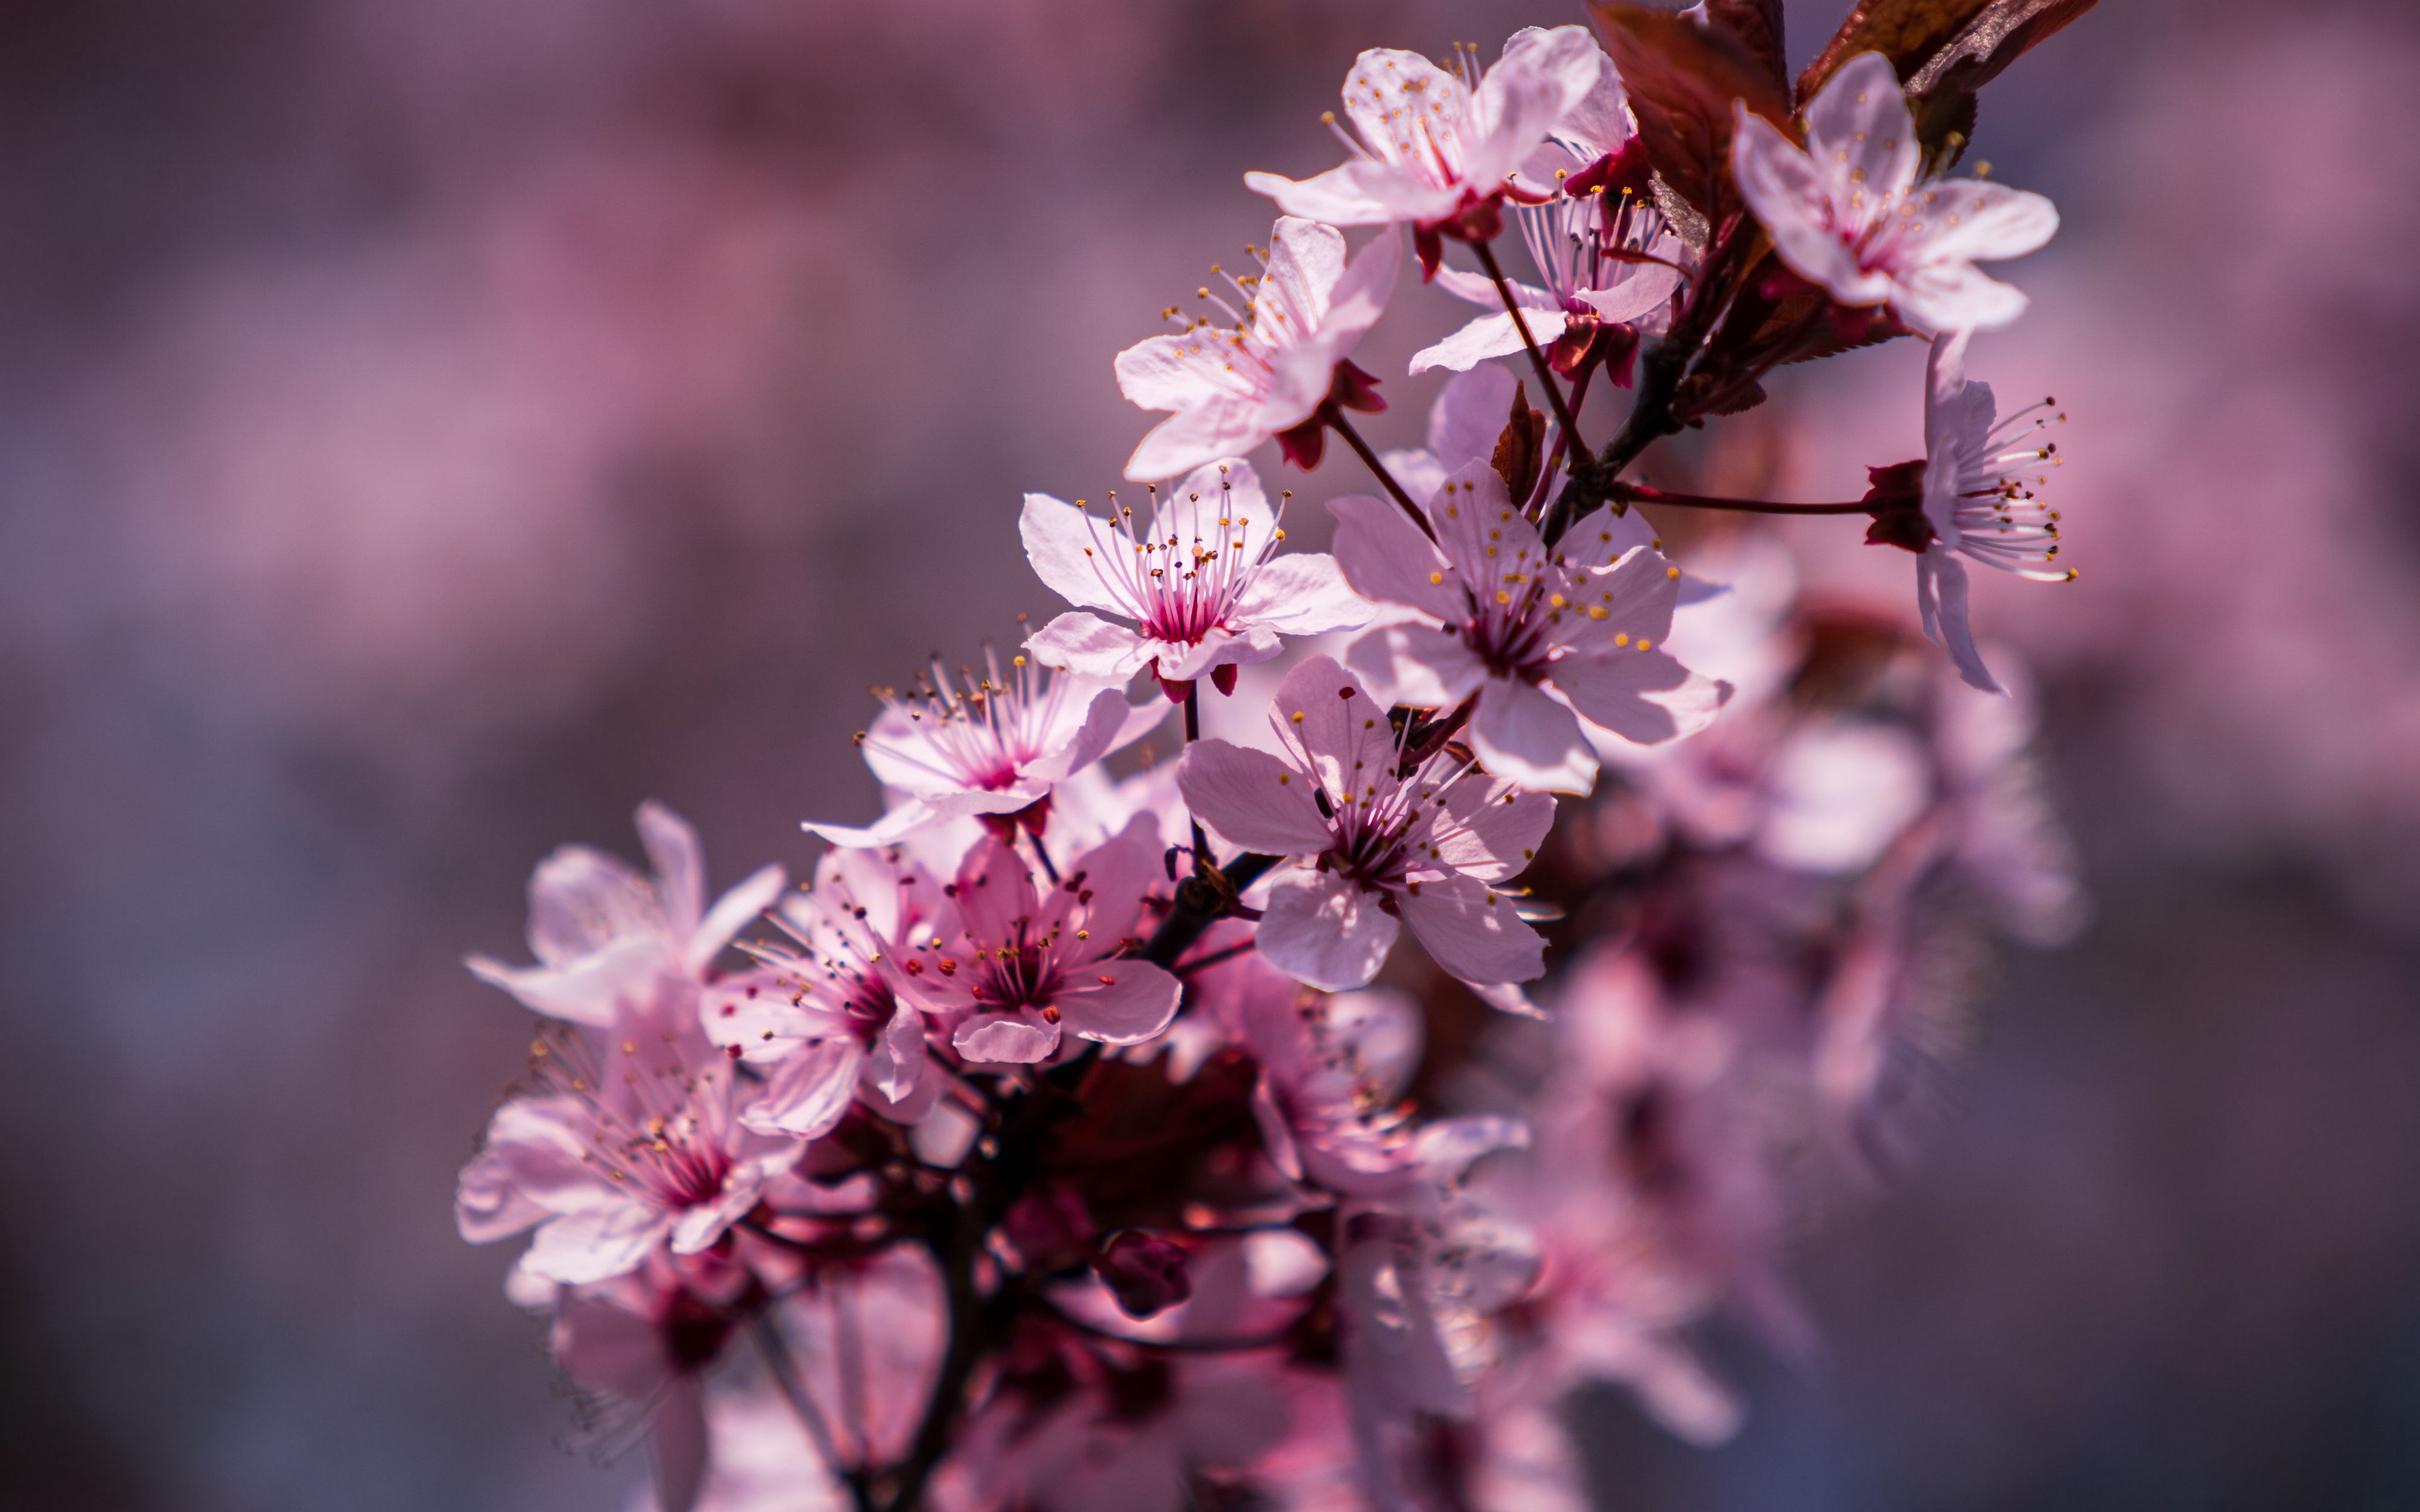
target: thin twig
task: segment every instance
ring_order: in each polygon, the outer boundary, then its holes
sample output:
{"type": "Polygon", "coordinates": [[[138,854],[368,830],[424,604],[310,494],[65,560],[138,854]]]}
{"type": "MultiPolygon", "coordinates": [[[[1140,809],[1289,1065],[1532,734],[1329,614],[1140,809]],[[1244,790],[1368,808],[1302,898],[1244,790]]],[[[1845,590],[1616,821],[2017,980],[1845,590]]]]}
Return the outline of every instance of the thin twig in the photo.
{"type": "Polygon", "coordinates": [[[848,1487],[852,1504],[861,1512],[873,1512],[874,1505],[862,1479],[862,1471],[850,1469],[843,1459],[820,1409],[798,1374],[786,1342],[769,1310],[758,1312],[753,1320],[754,1335],[774,1381],[796,1413],[833,1476],[848,1487]]]}
{"type": "Polygon", "coordinates": [[[1332,405],[1326,410],[1326,420],[1345,440],[1424,535],[1434,540],[1435,532],[1425,515],[1353,426],[1339,408],[1332,405]]]}
{"type": "Polygon", "coordinates": [[[1522,341],[1536,376],[1545,391],[1558,421],[1567,437],[1576,437],[1577,428],[1573,407],[1567,403],[1554,373],[1530,331],[1527,318],[1487,241],[1471,241],[1470,245],[1501,298],[1522,341]]]}

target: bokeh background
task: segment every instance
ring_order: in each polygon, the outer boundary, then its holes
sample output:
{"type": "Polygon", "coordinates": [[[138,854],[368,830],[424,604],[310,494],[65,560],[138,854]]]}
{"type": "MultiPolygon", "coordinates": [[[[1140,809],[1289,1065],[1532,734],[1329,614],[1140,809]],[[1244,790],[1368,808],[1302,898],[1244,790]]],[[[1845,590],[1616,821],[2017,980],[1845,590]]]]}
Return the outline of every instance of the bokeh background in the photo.
{"type": "MultiPolygon", "coordinates": [[[[1427,0],[17,0],[0,12],[0,1505],[32,1509],[611,1508],[636,1471],[560,1448],[570,1418],[535,1330],[497,1291],[510,1254],[455,1240],[450,1182],[525,1041],[522,1015],[458,967],[465,949],[517,955],[526,869],[566,838],[628,849],[631,807],[658,795],[700,823],[721,878],[810,855],[797,820],[869,816],[876,795],[848,744],[873,684],[1051,607],[1015,545],[1020,490],[1098,497],[1148,422],[1115,393],[1109,358],[1269,224],[1240,172],[1324,167],[1333,146],[1317,123],[1357,47],[1497,40],[1564,9],[1427,0]]],[[[1987,584],[1979,619],[2040,671],[2055,785],[2086,855],[2096,921],[2073,949],[2010,962],[1928,1160],[1892,1191],[1826,1203],[1797,1256],[1828,1349],[1801,1371],[1718,1333],[1754,1412],[1737,1442],[1707,1454],[1665,1439],[1611,1394],[1585,1405],[1604,1504],[1659,1508],[2403,1507],[2420,1504],[2420,23],[2408,5],[2136,0],[2107,6],[2021,63],[1986,96],[1978,152],[2066,212],[2054,248],[2007,270],[2037,299],[2027,324],[1977,344],[1978,376],[2062,397],[2072,587],[1987,584]]],[[[1917,449],[1916,354],[1905,344],[1794,376],[1736,438],[1771,449],[1796,497],[1825,497],[1917,449]]],[[[1381,444],[1409,443],[1433,388],[1401,360],[1462,316],[1440,294],[1410,290],[1366,360],[1397,400],[1381,444]]],[[[1907,608],[1907,561],[1828,536],[1809,547],[1817,580],[1907,608]]],[[[1846,7],[1792,0],[1792,51],[1803,62],[1846,7]]],[[[1358,486],[1343,456],[1301,486],[1308,501],[1358,486]]]]}

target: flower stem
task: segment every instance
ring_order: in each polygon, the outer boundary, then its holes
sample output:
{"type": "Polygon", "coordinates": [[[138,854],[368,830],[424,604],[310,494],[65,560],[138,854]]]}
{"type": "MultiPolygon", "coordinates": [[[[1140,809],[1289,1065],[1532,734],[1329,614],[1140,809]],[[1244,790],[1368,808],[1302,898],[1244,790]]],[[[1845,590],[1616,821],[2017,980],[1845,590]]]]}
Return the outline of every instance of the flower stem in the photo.
{"type": "MultiPolygon", "coordinates": [[[[1536,495],[1525,507],[1525,513],[1533,518],[1538,517],[1545,506],[1546,489],[1557,470],[1575,452],[1575,444],[1574,434],[1566,429],[1559,438],[1555,453],[1540,471],[1536,495]]],[[[1575,410],[1582,407],[1596,364],[1592,362],[1582,369],[1573,388],[1572,404],[1575,410]]]]}
{"type": "Polygon", "coordinates": [[[1435,532],[1422,511],[1358,434],[1338,407],[1329,405],[1325,412],[1327,422],[1356,453],[1424,535],[1434,540],[1435,532]]]}
{"type": "Polygon", "coordinates": [[[1494,284],[1518,332],[1537,378],[1544,389],[1563,434],[1576,445],[1577,427],[1572,406],[1567,402],[1555,375],[1533,336],[1524,312],[1514,297],[1510,282],[1502,271],[1489,242],[1474,240],[1470,244],[1483,270],[1494,284]]]}
{"type": "MultiPolygon", "coordinates": [[[[1198,680],[1187,686],[1184,705],[1184,741],[1187,747],[1201,739],[1198,680]]],[[[1208,838],[1197,817],[1191,823],[1191,841],[1197,866],[1210,855],[1208,838]]]]}
{"type": "Polygon", "coordinates": [[[769,1311],[759,1311],[753,1320],[753,1333],[776,1385],[792,1408],[833,1475],[848,1487],[852,1504],[861,1512],[871,1512],[873,1505],[861,1472],[845,1466],[820,1410],[798,1373],[786,1341],[769,1311]]]}
{"type": "Polygon", "coordinates": [[[1614,483],[1608,490],[1609,496],[1628,501],[1668,506],[1785,516],[1836,516],[1874,513],[1877,505],[1864,501],[1797,503],[1670,492],[1634,483],[1614,483]]]}

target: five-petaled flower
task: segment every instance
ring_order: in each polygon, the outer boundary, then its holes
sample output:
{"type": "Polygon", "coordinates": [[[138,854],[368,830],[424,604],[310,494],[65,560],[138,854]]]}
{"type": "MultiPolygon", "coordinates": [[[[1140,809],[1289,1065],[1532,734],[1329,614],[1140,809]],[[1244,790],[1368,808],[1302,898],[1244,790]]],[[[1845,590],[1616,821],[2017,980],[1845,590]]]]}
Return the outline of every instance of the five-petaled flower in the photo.
{"type": "Polygon", "coordinates": [[[1343,236],[1331,226],[1288,216],[1276,222],[1262,274],[1225,275],[1244,304],[1217,301],[1233,328],[1193,316],[1182,333],[1153,336],[1117,354],[1115,369],[1122,393],[1141,409],[1175,411],[1142,440],[1126,467],[1126,476],[1137,481],[1163,480],[1280,438],[1288,457],[1308,470],[1321,455],[1324,406],[1382,411],[1371,377],[1346,360],[1386,307],[1401,262],[1401,239],[1384,234],[1347,261],[1343,236]]]}
{"type": "Polygon", "coordinates": [[[767,1088],[741,1114],[744,1120],[764,1130],[794,1132],[823,1125],[854,1095],[892,1120],[911,1124],[930,1110],[944,1083],[927,1050],[925,1014],[900,992],[900,963],[957,931],[956,910],[925,867],[891,850],[834,848],[818,860],[814,885],[786,894],[767,918],[787,941],[745,947],[764,961],[764,968],[713,983],[703,1005],[706,1032],[729,1055],[768,1071],[767,1088]]]}
{"type": "Polygon", "coordinates": [[[1637,745],[1659,743],[1703,727],[1728,695],[1727,687],[1692,673],[1660,647],[1670,627],[1680,575],[1652,546],[1636,544],[1612,517],[1585,521],[1551,551],[1507,495],[1503,481],[1487,462],[1469,462],[1449,476],[1424,506],[1434,541],[1390,501],[1362,496],[1335,500],[1337,555],[1349,582],[1370,598],[1409,608],[1414,617],[1370,632],[1347,652],[1347,662],[1403,702],[1420,707],[1450,707],[1476,694],[1469,728],[1472,746],[1488,770],[1525,788],[1585,794],[1593,784],[1598,760],[1581,727],[1582,718],[1637,745]]]}
{"type": "Polygon", "coordinates": [[[1994,400],[1989,386],[1963,378],[1963,334],[1936,338],[1928,366],[1925,415],[1927,452],[1921,485],[1922,510],[1931,537],[1918,555],[1917,603],[1927,635],[1947,649],[1967,684],[1988,692],[2004,691],[1982,662],[1970,630],[1968,578],[1958,555],[2039,581],[2071,581],[2075,570],[2053,566],[2059,550],[2058,512],[2045,506],[2033,490],[2058,462],[2054,444],[2011,444],[2054,422],[2055,400],[2047,398],[1994,423],[1994,400]]]}
{"type": "MultiPolygon", "coordinates": [[[[1654,206],[1611,171],[1625,163],[1644,171],[1618,73],[1606,61],[1595,85],[1532,153],[1515,182],[1538,187],[1513,204],[1513,217],[1544,286],[1508,282],[1531,336],[1566,377],[1578,375],[1593,352],[1609,360],[1616,381],[1624,382],[1639,332],[1662,326],[1689,252],[1654,206]]],[[[1522,337],[1492,280],[1473,271],[1440,266],[1434,280],[1453,295],[1494,310],[1413,357],[1409,371],[1415,375],[1437,366],[1466,372],[1478,363],[1524,351],[1522,337]]]]}
{"type": "Polygon", "coordinates": [[[1277,656],[1286,635],[1316,635],[1367,625],[1373,609],[1346,585],[1332,558],[1323,553],[1275,554],[1286,535],[1249,463],[1231,459],[1204,467],[1164,493],[1154,489],[1151,517],[1139,528],[1133,508],[1111,499],[1107,521],[1043,494],[1027,495],[1020,527],[1029,558],[1041,579],[1071,603],[1137,621],[1133,627],[1083,612],[1063,613],[1026,642],[1037,659],[1086,675],[1123,679],[1148,666],[1164,685],[1179,691],[1205,673],[1230,692],[1238,668],[1277,656]]]}
{"type": "Polygon", "coordinates": [[[857,739],[868,765],[895,801],[890,811],[873,826],[858,827],[811,821],[802,826],[839,846],[884,846],[944,820],[975,816],[996,833],[1012,832],[1018,822],[1038,832],[1047,820],[1049,795],[1066,778],[1140,738],[1165,717],[1168,705],[1155,699],[1131,706],[1120,691],[1120,680],[1065,674],[1047,675],[1016,654],[1006,674],[987,648],[984,676],[963,667],[954,682],[938,658],[908,698],[879,689],[885,711],[857,739]]]}
{"type": "Polygon", "coordinates": [[[1807,145],[1803,151],[1766,120],[1740,106],[1731,163],[1741,193],[1786,264],[1848,306],[1889,305],[1908,326],[1924,334],[2007,326],[2026,307],[2023,292],[1981,274],[1974,263],[2019,256],[2045,245],[2059,224],[2056,209],[2042,196],[1975,179],[1920,180],[1916,130],[1893,68],[1880,54],[1867,52],[1845,63],[1804,111],[1807,145]]]}
{"type": "Polygon", "coordinates": [[[1544,941],[1495,887],[1526,867],[1552,821],[1553,799],[1487,777],[1442,751],[1407,764],[1403,734],[1359,680],[1331,658],[1314,656],[1299,664],[1281,684],[1270,717],[1286,758],[1211,738],[1189,746],[1179,766],[1178,785],[1193,813],[1221,839],[1245,850],[1309,859],[1312,865],[1278,873],[1256,933],[1257,948],[1272,964],[1311,986],[1343,991],[1371,981],[1405,921],[1437,964],[1466,981],[1493,983],[1530,980],[1543,972],[1544,941]]]}
{"type": "Polygon", "coordinates": [[[517,968],[480,954],[465,960],[473,974],[512,995],[534,1011],[568,1022],[609,1027],[629,1010],[650,1006],[662,992],[699,984],[719,954],[782,890],[785,876],[779,865],[762,868],[706,908],[703,853],[694,828],[666,808],[650,801],[638,810],[635,822],[656,873],[651,881],[614,857],[581,844],[561,846],[535,868],[529,882],[528,944],[538,964],[517,968]]]}
{"type": "Polygon", "coordinates": [[[535,1227],[537,1233],[520,1266],[536,1276],[569,1286],[600,1281],[633,1271],[666,1243],[681,1256],[703,1252],[754,1206],[768,1180],[798,1163],[807,1136],[826,1133],[846,1103],[834,1105],[828,1123],[792,1134],[761,1133],[737,1119],[737,1066],[705,1040],[692,1000],[677,1011],[631,1016],[613,1035],[568,1026],[535,1041],[531,1052],[535,1092],[507,1101],[492,1118],[480,1153],[462,1170],[458,1186],[457,1222],[465,1240],[485,1243],[535,1227]]]}
{"type": "Polygon", "coordinates": [[[1408,50],[1373,49],[1360,54],[1342,88],[1342,106],[1353,131],[1335,127],[1349,154],[1347,162],[1299,182],[1264,172],[1246,175],[1247,186],[1274,199],[1284,211],[1342,226],[1410,223],[1425,275],[1437,268],[1443,234],[1485,241],[1500,228],[1500,204],[1507,193],[1519,193],[1511,177],[1598,81],[1605,57],[1584,28],[1524,28],[1508,40],[1500,59],[1479,78],[1469,54],[1458,54],[1453,71],[1408,50]]]}
{"type": "Polygon", "coordinates": [[[1162,848],[1156,823],[1150,815],[1138,815],[1120,835],[1077,857],[1044,892],[1013,847],[987,836],[968,852],[949,890],[963,922],[957,935],[911,954],[899,967],[908,994],[932,1013],[955,1020],[952,1042],[962,1057],[979,1063],[1035,1063],[1052,1056],[1065,1034],[1119,1046],[1146,1041],[1166,1028],[1178,1006],[1182,984],[1157,965],[1122,955],[1162,848]]]}

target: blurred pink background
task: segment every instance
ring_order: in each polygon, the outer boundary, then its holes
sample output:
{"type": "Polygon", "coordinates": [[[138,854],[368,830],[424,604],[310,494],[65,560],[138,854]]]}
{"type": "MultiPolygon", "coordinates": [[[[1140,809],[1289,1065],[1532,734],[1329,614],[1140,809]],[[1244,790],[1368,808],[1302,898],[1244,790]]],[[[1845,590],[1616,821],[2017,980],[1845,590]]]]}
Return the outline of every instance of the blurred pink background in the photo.
{"type": "MultiPolygon", "coordinates": [[[[1313,171],[1334,158],[1318,120],[1358,47],[1481,41],[1578,10],[1370,0],[776,2],[39,1],[8,7],[0,63],[0,903],[11,1085],[0,1176],[0,1504],[25,1508],[615,1507],[637,1467],[559,1448],[570,1423],[537,1332],[498,1292],[510,1254],[454,1238],[450,1183],[527,1036],[524,1016],[458,966],[465,949],[517,955],[526,869],[562,839],[629,848],[628,813],[652,795],[699,822],[721,878],[812,855],[797,820],[870,816],[876,795],[849,743],[879,682],[1053,607],[1016,548],[1020,491],[1098,496],[1150,421],[1119,399],[1109,359],[1270,224],[1243,170],[1313,171]]],[[[2040,671],[2057,789],[2086,856],[2097,922],[2075,949],[2010,962],[1929,1161],[1889,1194],[1838,1194],[1798,1252],[1827,1352],[1802,1373],[1717,1336],[1752,1396],[1746,1433],[1712,1454],[1664,1438],[1610,1393],[1583,1406],[1605,1504],[1637,1509],[2420,1505],[2420,535],[2419,23],[2408,5],[2146,1],[2105,7],[2014,68],[1985,98],[1978,153],[2066,213],[2052,250],[2000,270],[2035,296],[2027,323],[1976,344],[1973,369],[2007,393],[2059,395],[2072,587],[1986,584],[1978,622],[2040,671]]],[[[1909,343],[1791,374],[1771,407],[1712,436],[1780,446],[1792,497],[1828,497],[1918,450],[1916,350],[1909,343]]],[[[1404,379],[1403,360],[1465,314],[1435,291],[1410,290],[1365,353],[1396,405],[1373,439],[1409,444],[1436,378],[1404,379]]],[[[1907,562],[1837,529],[1804,537],[1820,580],[1911,609],[1907,562]]],[[[1305,537],[1324,538],[1323,498],[1363,486],[1343,455],[1298,486],[1305,537]]],[[[1792,54],[1810,56],[1846,5],[1792,4],[1792,54]]]]}

